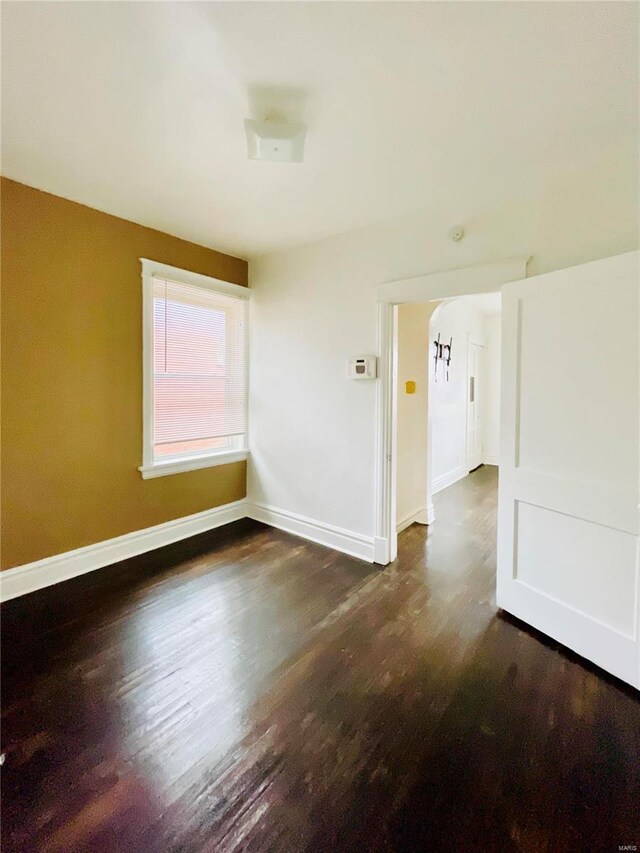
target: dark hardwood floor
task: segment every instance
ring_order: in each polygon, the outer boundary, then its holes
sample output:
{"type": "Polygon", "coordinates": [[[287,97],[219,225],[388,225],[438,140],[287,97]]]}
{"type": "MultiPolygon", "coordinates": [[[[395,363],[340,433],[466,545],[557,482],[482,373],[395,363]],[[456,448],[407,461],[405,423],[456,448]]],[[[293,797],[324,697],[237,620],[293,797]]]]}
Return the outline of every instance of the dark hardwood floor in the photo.
{"type": "Polygon", "coordinates": [[[384,571],[248,520],[7,603],[2,608],[3,850],[7,853],[75,853],[271,851],[618,851],[622,845],[640,845],[640,702],[637,694],[495,611],[494,597],[496,469],[482,468],[437,496],[437,520],[429,532],[416,524],[401,534],[399,559],[384,571]]]}

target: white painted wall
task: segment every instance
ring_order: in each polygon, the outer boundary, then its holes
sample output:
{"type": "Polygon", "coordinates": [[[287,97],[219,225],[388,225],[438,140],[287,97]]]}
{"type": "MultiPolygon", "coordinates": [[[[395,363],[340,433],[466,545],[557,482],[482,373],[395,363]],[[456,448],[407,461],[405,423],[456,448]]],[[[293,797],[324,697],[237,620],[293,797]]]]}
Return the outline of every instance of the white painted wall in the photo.
{"type": "Polygon", "coordinates": [[[427,524],[427,450],[429,381],[428,377],[429,345],[429,329],[431,316],[437,307],[436,303],[408,304],[398,306],[397,345],[396,361],[397,423],[397,494],[396,516],[399,529],[414,521],[427,524]],[[405,388],[406,381],[415,381],[416,389],[414,394],[407,394],[405,388]]]}
{"type": "Polygon", "coordinates": [[[459,214],[433,222],[421,213],[305,246],[256,258],[250,264],[251,285],[255,292],[252,302],[249,496],[251,500],[371,537],[374,531],[374,466],[376,423],[376,381],[353,381],[346,378],[347,359],[355,354],[377,353],[377,316],[376,287],[383,282],[531,253],[530,276],[638,248],[637,182],[612,160],[606,163],[604,176],[570,174],[549,193],[499,210],[463,219],[467,236],[457,245],[446,240],[448,226],[462,218],[459,214]]]}

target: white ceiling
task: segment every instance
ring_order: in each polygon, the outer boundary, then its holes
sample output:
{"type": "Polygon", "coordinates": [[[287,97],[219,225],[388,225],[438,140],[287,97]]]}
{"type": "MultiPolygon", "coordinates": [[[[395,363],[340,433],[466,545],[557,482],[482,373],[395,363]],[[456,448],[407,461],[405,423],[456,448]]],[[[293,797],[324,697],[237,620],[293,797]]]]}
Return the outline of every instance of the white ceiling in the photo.
{"type": "Polygon", "coordinates": [[[638,165],[638,4],[625,2],[257,3],[6,2],[2,4],[2,172],[11,178],[195,241],[246,256],[317,239],[424,208],[443,218],[443,228],[474,213],[546,191],[567,170],[593,168],[593,181],[607,181],[606,163],[623,159],[632,181],[638,165]],[[247,161],[243,119],[271,108],[308,124],[307,154],[303,165],[247,161]]]}

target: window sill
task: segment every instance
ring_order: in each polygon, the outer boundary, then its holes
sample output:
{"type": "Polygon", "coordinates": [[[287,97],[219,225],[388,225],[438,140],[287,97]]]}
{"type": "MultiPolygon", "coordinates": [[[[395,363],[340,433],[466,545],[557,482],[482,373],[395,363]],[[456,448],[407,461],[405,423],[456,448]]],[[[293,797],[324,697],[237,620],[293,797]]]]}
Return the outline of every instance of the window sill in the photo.
{"type": "Polygon", "coordinates": [[[246,460],[249,454],[248,450],[231,450],[209,455],[156,463],[152,465],[142,466],[138,468],[143,479],[147,479],[170,475],[205,468],[218,466],[246,460]]]}

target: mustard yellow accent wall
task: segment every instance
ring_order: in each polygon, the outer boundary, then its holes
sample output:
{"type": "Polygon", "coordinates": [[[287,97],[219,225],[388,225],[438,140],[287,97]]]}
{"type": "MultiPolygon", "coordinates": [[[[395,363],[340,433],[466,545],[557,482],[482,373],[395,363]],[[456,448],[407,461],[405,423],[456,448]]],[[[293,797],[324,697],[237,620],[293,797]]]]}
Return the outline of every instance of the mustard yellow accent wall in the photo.
{"type": "Polygon", "coordinates": [[[246,495],[246,466],[243,462],[143,481],[137,468],[142,462],[142,294],[140,256],[247,286],[247,262],[2,178],[0,202],[2,299],[2,568],[16,566],[240,499],[246,495]]]}

